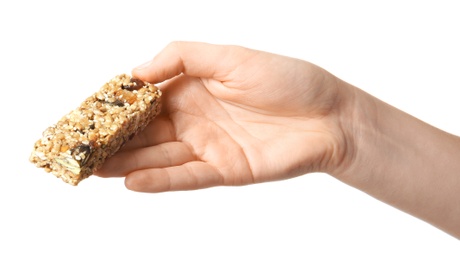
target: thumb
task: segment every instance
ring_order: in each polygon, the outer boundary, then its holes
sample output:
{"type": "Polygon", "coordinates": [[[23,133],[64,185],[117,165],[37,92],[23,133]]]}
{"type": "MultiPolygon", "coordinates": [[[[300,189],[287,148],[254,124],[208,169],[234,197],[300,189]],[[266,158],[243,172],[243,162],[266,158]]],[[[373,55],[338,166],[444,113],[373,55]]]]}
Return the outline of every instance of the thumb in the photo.
{"type": "Polygon", "coordinates": [[[154,83],[158,83],[183,73],[189,76],[207,78],[212,78],[221,81],[225,81],[233,70],[245,60],[257,52],[238,46],[216,45],[212,44],[195,42],[173,42],[168,45],[152,60],[133,69],[132,74],[135,77],[148,82],[154,83]]]}

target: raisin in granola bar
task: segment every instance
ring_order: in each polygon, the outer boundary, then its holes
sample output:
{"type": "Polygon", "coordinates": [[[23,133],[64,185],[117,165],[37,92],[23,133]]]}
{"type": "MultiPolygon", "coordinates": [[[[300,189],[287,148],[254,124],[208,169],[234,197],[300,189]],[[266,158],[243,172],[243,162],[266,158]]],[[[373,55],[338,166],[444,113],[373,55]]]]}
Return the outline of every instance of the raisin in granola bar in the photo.
{"type": "Polygon", "coordinates": [[[36,142],[30,158],[31,162],[60,178],[69,184],[76,185],[82,180],[88,177],[103,164],[105,160],[119,150],[123,144],[146,126],[160,111],[160,99],[161,93],[159,89],[153,85],[131,77],[125,74],[115,77],[102,86],[100,90],[88,98],[77,108],[66,115],[54,125],[51,126],[44,131],[41,139],[36,142]]]}

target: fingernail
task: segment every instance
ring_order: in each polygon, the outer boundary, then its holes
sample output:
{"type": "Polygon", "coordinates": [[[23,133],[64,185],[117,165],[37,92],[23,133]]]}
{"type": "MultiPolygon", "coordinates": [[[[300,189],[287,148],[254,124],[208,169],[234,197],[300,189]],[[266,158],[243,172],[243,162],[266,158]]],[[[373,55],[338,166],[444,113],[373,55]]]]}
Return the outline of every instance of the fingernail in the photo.
{"type": "Polygon", "coordinates": [[[148,67],[149,67],[152,62],[152,60],[149,61],[144,63],[140,65],[135,68],[137,70],[142,70],[148,67]]]}

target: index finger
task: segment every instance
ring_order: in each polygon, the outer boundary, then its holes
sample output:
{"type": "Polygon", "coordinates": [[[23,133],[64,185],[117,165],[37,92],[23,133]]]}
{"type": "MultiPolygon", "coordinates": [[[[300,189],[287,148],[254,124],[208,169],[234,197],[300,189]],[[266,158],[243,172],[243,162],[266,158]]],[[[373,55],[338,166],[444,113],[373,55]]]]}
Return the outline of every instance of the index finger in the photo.
{"type": "Polygon", "coordinates": [[[132,72],[133,76],[145,81],[153,83],[158,83],[166,80],[183,73],[189,76],[205,78],[212,78],[221,81],[225,81],[231,72],[240,64],[256,53],[256,51],[237,46],[221,45],[217,45],[205,43],[193,42],[172,42],[167,46],[152,60],[144,64],[134,68],[132,72]]]}

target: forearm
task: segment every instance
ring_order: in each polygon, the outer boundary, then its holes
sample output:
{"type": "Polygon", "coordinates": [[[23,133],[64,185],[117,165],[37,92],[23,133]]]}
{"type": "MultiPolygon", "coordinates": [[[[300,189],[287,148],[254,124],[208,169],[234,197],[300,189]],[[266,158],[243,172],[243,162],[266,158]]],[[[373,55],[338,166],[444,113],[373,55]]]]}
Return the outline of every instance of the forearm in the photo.
{"type": "Polygon", "coordinates": [[[352,159],[344,171],[334,174],[339,179],[369,194],[378,199],[432,224],[460,239],[460,138],[449,134],[427,124],[355,88],[355,94],[352,117],[353,122],[349,122],[353,130],[350,134],[355,147],[352,159]]]}

